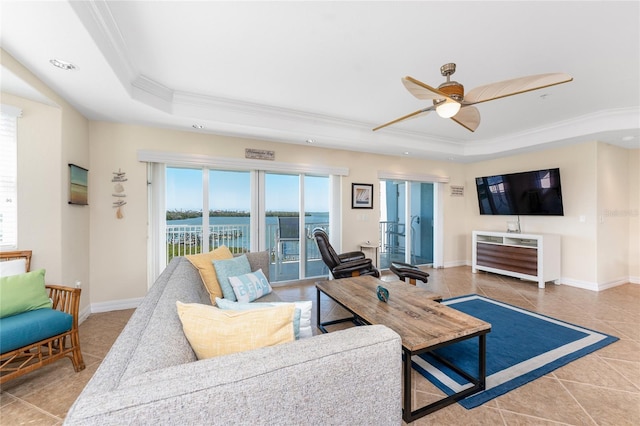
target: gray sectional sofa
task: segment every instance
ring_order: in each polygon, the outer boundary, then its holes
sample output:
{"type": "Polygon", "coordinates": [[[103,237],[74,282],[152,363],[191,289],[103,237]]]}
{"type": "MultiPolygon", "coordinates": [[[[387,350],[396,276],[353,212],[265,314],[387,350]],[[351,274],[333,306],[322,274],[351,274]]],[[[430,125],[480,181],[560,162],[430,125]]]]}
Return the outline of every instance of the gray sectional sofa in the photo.
{"type": "MultiPolygon", "coordinates": [[[[280,345],[198,361],[183,332],[176,310],[176,301],[210,303],[208,294],[196,269],[183,257],[173,259],[149,291],[94,375],[67,414],[64,425],[122,425],[126,424],[209,425],[300,425],[401,425],[401,342],[398,334],[383,326],[364,326],[317,336],[280,345]]],[[[248,254],[252,270],[261,267],[268,272],[268,255],[264,252],[248,254]]]]}

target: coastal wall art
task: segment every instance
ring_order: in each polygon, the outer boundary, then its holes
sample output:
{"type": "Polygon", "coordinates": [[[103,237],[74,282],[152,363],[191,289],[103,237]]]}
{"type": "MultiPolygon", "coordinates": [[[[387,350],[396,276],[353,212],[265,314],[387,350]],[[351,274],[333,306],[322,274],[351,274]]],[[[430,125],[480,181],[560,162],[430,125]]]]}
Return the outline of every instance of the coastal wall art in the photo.
{"type": "Polygon", "coordinates": [[[113,206],[116,210],[116,218],[121,219],[124,217],[123,206],[127,204],[125,200],[126,195],[123,183],[127,181],[126,174],[119,169],[118,172],[113,172],[112,182],[114,185],[112,197],[114,197],[113,206]]]}
{"type": "Polygon", "coordinates": [[[352,183],[352,208],[355,209],[360,208],[369,209],[373,209],[373,184],[352,183]]]}
{"type": "Polygon", "coordinates": [[[69,204],[80,205],[88,205],[88,170],[74,164],[69,164],[69,180],[70,184],[69,197],[69,204]]]}

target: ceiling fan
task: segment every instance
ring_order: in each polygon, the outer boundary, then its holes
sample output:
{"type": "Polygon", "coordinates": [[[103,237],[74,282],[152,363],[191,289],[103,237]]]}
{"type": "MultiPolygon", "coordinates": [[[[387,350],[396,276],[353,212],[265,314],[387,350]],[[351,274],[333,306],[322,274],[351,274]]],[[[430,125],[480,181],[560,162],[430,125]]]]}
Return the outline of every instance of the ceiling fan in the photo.
{"type": "Polygon", "coordinates": [[[375,131],[396,123],[428,113],[434,110],[443,118],[449,118],[472,132],[476,130],[480,122],[480,115],[478,109],[472,106],[480,103],[547,87],[573,81],[572,77],[564,73],[555,73],[532,75],[489,84],[477,87],[465,94],[463,85],[455,81],[450,80],[451,75],[455,73],[456,63],[447,63],[440,68],[441,73],[447,80],[436,88],[430,86],[409,76],[402,78],[402,82],[409,92],[417,98],[423,100],[432,100],[434,104],[374,128],[375,131]]]}

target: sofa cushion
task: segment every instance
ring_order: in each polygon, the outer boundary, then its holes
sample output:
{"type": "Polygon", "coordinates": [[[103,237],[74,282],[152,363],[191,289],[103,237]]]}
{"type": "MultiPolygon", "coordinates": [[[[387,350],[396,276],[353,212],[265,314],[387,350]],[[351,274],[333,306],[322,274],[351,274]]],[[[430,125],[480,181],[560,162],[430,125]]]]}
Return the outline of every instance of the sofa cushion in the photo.
{"type": "Polygon", "coordinates": [[[257,299],[272,292],[272,289],[264,273],[259,268],[259,270],[238,276],[229,277],[229,282],[233,289],[235,295],[238,302],[252,302],[257,299]]]}
{"type": "Polygon", "coordinates": [[[73,323],[73,317],[65,312],[47,308],[28,311],[0,319],[0,353],[4,353],[54,336],[70,330],[73,323]]]}
{"type": "Polygon", "coordinates": [[[249,303],[235,302],[224,299],[216,298],[216,304],[219,308],[229,310],[239,310],[258,309],[271,306],[276,306],[291,302],[295,306],[294,323],[294,334],[296,340],[303,338],[312,337],[311,319],[312,301],[286,302],[257,302],[249,303]]]}
{"type": "Polygon", "coordinates": [[[184,256],[197,268],[202,280],[202,281],[210,295],[211,303],[214,303],[216,297],[222,297],[223,293],[220,286],[212,260],[232,259],[233,255],[229,249],[229,248],[223,245],[207,253],[184,256]]]}
{"type": "Polygon", "coordinates": [[[52,304],[47,292],[44,279],[45,273],[44,268],[31,272],[8,276],[4,276],[0,277],[0,309],[0,318],[2,318],[28,311],[45,308],[51,308],[52,304]]]}
{"type": "Polygon", "coordinates": [[[213,306],[192,303],[187,304],[176,301],[178,315],[182,323],[184,332],[198,359],[204,359],[294,341],[293,319],[295,307],[291,304],[252,310],[238,311],[223,310],[213,306]]]}
{"type": "Polygon", "coordinates": [[[225,260],[213,260],[213,265],[215,269],[222,292],[224,298],[234,301],[238,301],[232,287],[229,281],[229,277],[239,276],[247,274],[251,272],[250,265],[246,255],[243,255],[225,260]]]}

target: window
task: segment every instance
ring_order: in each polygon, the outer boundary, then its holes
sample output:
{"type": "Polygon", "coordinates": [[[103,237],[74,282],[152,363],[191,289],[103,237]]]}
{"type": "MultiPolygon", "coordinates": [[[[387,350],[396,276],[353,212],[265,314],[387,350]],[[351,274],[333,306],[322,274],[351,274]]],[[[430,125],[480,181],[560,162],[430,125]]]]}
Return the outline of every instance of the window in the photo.
{"type": "Polygon", "coordinates": [[[17,248],[17,118],[22,114],[18,108],[2,105],[0,121],[0,247],[5,248],[17,248]]]}
{"type": "MultiPolygon", "coordinates": [[[[276,262],[279,258],[275,241],[276,217],[267,213],[267,209],[289,212],[288,216],[303,216],[306,220],[299,222],[300,238],[297,244],[292,243],[280,257],[284,262],[295,258],[298,268],[295,276],[308,277],[321,273],[310,264],[316,261],[313,251],[316,243],[306,244],[311,240],[309,227],[321,225],[330,226],[333,233],[340,236],[340,178],[349,174],[348,168],[294,164],[282,162],[232,158],[141,150],[138,154],[138,160],[149,163],[148,175],[149,215],[149,286],[153,285],[155,279],[166,266],[169,258],[167,247],[168,241],[183,246],[187,241],[192,242],[193,238],[185,240],[176,225],[187,225],[202,228],[189,231],[196,236],[195,243],[185,248],[182,252],[193,249],[195,253],[216,247],[224,243],[238,252],[266,250],[271,254],[270,269],[283,266],[282,273],[296,268],[294,264],[281,265],[276,262]],[[296,199],[295,203],[276,203],[279,194],[269,194],[271,185],[267,185],[268,176],[275,177],[280,175],[294,179],[296,183],[295,191],[280,184],[273,188],[277,192],[288,192],[296,199]],[[180,169],[195,170],[198,174],[192,184],[181,184],[176,178],[180,169]],[[194,210],[199,218],[167,217],[167,211],[194,210]],[[199,195],[190,197],[196,204],[173,197],[174,193],[185,195],[191,187],[197,188],[199,195]],[[201,215],[208,210],[209,214],[201,215]]],[[[275,270],[270,277],[273,281],[288,280],[287,274],[280,276],[275,270]]]]}

